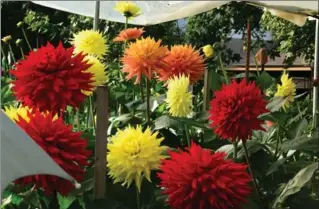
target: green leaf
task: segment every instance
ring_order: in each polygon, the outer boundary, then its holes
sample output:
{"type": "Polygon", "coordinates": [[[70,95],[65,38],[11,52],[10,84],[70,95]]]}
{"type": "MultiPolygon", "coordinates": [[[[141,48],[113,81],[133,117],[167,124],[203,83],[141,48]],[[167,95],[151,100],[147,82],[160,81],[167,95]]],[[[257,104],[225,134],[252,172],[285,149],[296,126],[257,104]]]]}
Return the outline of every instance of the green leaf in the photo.
{"type": "Polygon", "coordinates": [[[284,188],[282,192],[280,194],[275,200],[273,207],[276,208],[285,202],[286,199],[290,196],[297,193],[298,192],[310,181],[314,173],[318,168],[318,163],[316,162],[299,171],[287,184],[284,188]]]}
{"type": "Polygon", "coordinates": [[[279,168],[281,166],[287,161],[287,158],[283,158],[279,160],[278,160],[272,164],[271,165],[268,170],[266,174],[266,176],[267,176],[273,173],[274,172],[276,172],[279,168]]]}
{"type": "Polygon", "coordinates": [[[293,150],[308,151],[312,151],[314,152],[319,151],[318,136],[319,135],[317,135],[310,137],[306,135],[303,136],[299,137],[298,137],[290,141],[286,141],[281,145],[281,149],[284,151],[293,150]]]}
{"type": "Polygon", "coordinates": [[[261,90],[264,90],[269,88],[275,81],[275,79],[269,75],[266,71],[263,71],[259,77],[257,78],[256,83],[257,84],[259,85],[261,90]]]}
{"type": "Polygon", "coordinates": [[[181,124],[177,121],[173,119],[167,115],[164,115],[158,118],[154,121],[154,126],[155,126],[154,130],[157,130],[170,127],[181,127],[181,124]]]}
{"type": "Polygon", "coordinates": [[[86,206],[83,196],[79,196],[81,197],[77,197],[77,200],[79,204],[82,208],[82,209],[86,209],[86,206]]]}
{"type": "Polygon", "coordinates": [[[308,126],[309,125],[307,120],[304,118],[299,121],[294,123],[289,129],[290,130],[288,134],[290,139],[292,139],[300,137],[303,132],[305,131],[308,126]]]}
{"type": "Polygon", "coordinates": [[[76,199],[76,197],[74,196],[63,196],[59,193],[57,193],[57,197],[60,208],[61,209],[68,209],[71,205],[76,199]]]}
{"type": "Polygon", "coordinates": [[[287,99],[287,97],[275,97],[269,102],[271,103],[268,103],[266,107],[269,111],[274,112],[278,111],[285,103],[287,99]]]}
{"type": "Polygon", "coordinates": [[[221,89],[222,83],[221,79],[220,78],[221,76],[215,71],[213,70],[209,72],[210,76],[210,82],[209,80],[210,88],[211,90],[215,91],[221,89]]]}

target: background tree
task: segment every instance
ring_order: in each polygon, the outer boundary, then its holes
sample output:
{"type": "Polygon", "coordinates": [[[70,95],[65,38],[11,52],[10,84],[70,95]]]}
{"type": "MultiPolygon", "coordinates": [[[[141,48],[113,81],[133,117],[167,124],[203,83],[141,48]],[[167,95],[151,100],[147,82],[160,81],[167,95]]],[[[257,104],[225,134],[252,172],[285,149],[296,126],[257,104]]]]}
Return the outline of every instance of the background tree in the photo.
{"type": "Polygon", "coordinates": [[[260,25],[263,29],[271,32],[274,40],[276,40],[277,43],[272,50],[272,52],[285,54],[285,63],[289,65],[293,64],[293,63],[297,57],[304,57],[306,63],[311,64],[314,58],[315,33],[315,21],[307,21],[303,27],[300,27],[281,18],[272,15],[268,12],[266,12],[261,19],[260,25]]]}
{"type": "Polygon", "coordinates": [[[241,58],[239,54],[236,54],[226,47],[231,38],[232,34],[242,34],[242,39],[244,39],[247,26],[247,20],[250,19],[251,23],[252,32],[252,36],[257,40],[261,40],[264,34],[260,27],[259,22],[263,13],[262,9],[249,5],[248,5],[243,2],[232,2],[205,13],[200,14],[189,18],[186,30],[186,41],[198,47],[203,46],[207,44],[212,44],[217,42],[222,44],[224,50],[222,58],[223,58],[224,62],[228,63],[232,61],[239,61],[241,58]]]}

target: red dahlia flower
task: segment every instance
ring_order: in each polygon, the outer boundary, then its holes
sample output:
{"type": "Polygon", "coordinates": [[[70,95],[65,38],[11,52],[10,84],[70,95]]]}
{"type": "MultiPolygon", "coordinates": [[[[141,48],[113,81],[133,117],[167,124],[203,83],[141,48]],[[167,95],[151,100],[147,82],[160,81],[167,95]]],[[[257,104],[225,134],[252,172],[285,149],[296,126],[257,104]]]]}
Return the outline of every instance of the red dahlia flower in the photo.
{"type": "Polygon", "coordinates": [[[52,44],[48,43],[46,46],[42,47],[35,52],[32,50],[25,60],[21,60],[16,66],[16,70],[11,70],[11,73],[17,78],[13,83],[13,91],[19,101],[20,100],[24,105],[36,109],[38,108],[42,111],[49,111],[55,114],[66,109],[67,104],[77,108],[86,96],[82,91],[89,91],[92,89],[91,82],[92,74],[88,72],[85,72],[90,65],[83,61],[84,55],[80,54],[73,56],[73,48],[65,49],[61,42],[56,49],[52,44]]]}
{"type": "Polygon", "coordinates": [[[245,202],[247,197],[251,192],[251,188],[249,185],[251,178],[246,171],[247,165],[235,163],[231,160],[225,160],[226,154],[224,153],[218,153],[212,154],[210,150],[206,150],[193,143],[186,151],[173,152],[169,150],[170,159],[166,159],[162,161],[161,169],[162,173],[157,174],[161,180],[161,186],[165,188],[163,193],[168,195],[168,203],[175,209],[221,209],[240,208],[240,205],[245,202]]]}
{"type": "MultiPolygon", "coordinates": [[[[47,152],[50,157],[70,175],[74,177],[78,182],[82,181],[85,171],[81,168],[88,165],[88,156],[92,153],[88,150],[86,150],[87,144],[87,140],[81,138],[82,132],[72,132],[72,125],[65,125],[62,118],[54,119],[51,114],[43,114],[36,110],[34,114],[29,113],[28,116],[30,118],[29,122],[19,115],[19,120],[15,121],[43,150],[47,152]]],[[[69,181],[59,177],[48,175],[35,175],[18,179],[15,183],[26,185],[31,184],[35,184],[37,188],[43,188],[46,194],[49,195],[56,191],[66,196],[74,187],[73,183],[69,181]]]]}
{"type": "Polygon", "coordinates": [[[267,112],[266,105],[266,101],[264,100],[260,90],[255,84],[255,82],[246,83],[245,78],[242,81],[238,83],[234,80],[228,85],[223,85],[221,90],[215,92],[215,97],[210,103],[211,107],[209,111],[210,114],[209,119],[211,122],[211,127],[214,128],[214,132],[220,137],[224,139],[229,139],[233,141],[237,139],[246,140],[251,136],[253,130],[263,130],[262,126],[263,121],[259,120],[258,116],[266,112],[267,112]]]}

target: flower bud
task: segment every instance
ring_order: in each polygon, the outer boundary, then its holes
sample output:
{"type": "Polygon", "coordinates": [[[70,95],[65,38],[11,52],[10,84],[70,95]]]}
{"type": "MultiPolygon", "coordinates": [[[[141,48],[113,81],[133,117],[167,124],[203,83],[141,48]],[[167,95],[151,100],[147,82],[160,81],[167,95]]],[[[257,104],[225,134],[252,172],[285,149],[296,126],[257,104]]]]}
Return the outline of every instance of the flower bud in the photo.
{"type": "Polygon", "coordinates": [[[21,21],[17,23],[17,27],[19,27],[20,28],[23,24],[23,22],[21,21]]]}
{"type": "Polygon", "coordinates": [[[209,58],[213,56],[214,54],[214,50],[212,46],[211,45],[207,45],[203,47],[202,48],[202,49],[206,57],[209,58]]]}
{"type": "Polygon", "coordinates": [[[3,36],[2,40],[4,43],[8,43],[12,38],[11,35],[9,35],[4,37],[3,36]]]}
{"type": "Polygon", "coordinates": [[[16,45],[19,46],[20,46],[23,40],[21,39],[17,39],[16,41],[16,45]]]}

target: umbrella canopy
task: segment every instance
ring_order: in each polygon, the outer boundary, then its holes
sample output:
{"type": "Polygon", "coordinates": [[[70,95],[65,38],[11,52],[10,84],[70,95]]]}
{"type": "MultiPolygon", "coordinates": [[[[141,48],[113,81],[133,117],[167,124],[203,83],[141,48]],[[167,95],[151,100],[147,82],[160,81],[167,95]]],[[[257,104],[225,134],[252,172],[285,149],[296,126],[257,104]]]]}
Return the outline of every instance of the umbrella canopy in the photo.
{"type": "MultiPolygon", "coordinates": [[[[205,12],[230,2],[231,1],[133,1],[141,8],[142,14],[134,19],[130,20],[130,23],[137,25],[152,25],[188,17],[205,12]]],[[[301,17],[314,16],[318,15],[318,1],[247,1],[251,4],[281,11],[292,13],[301,17]]],[[[95,1],[33,1],[34,3],[48,7],[81,15],[92,17],[94,17],[95,9],[95,1]]],[[[115,7],[116,1],[100,1],[100,19],[104,19],[117,22],[125,23],[125,18],[113,9],[115,7]]]]}
{"type": "Polygon", "coordinates": [[[26,176],[38,174],[45,174],[58,176],[71,181],[75,181],[72,177],[65,172],[49,155],[37,144],[19,127],[11,120],[5,115],[3,111],[0,111],[1,131],[1,195],[4,190],[6,186],[16,179],[26,176]]]}

